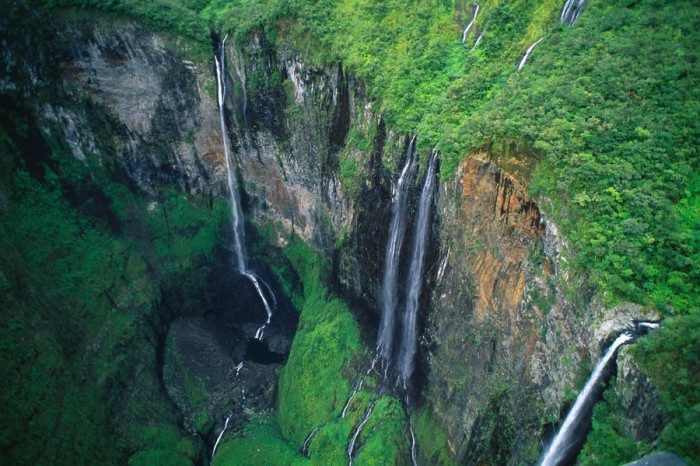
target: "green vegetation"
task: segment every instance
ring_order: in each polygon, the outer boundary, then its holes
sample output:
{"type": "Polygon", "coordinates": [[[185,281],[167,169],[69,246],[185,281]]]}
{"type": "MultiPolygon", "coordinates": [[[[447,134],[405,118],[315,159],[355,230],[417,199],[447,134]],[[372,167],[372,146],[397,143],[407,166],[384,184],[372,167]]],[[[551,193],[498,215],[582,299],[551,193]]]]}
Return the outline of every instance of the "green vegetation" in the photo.
{"type": "Polygon", "coordinates": [[[583,465],[615,466],[636,460],[643,452],[643,446],[636,442],[633,437],[624,431],[625,421],[623,414],[623,407],[615,390],[615,381],[613,380],[610,386],[604,393],[604,401],[598,402],[594,408],[592,424],[592,429],[587,438],[584,447],[579,456],[578,461],[583,465]]]}
{"type": "Polygon", "coordinates": [[[0,112],[0,144],[3,157],[0,172],[1,211],[0,310],[0,348],[4,362],[1,370],[0,405],[5,416],[0,432],[3,459],[14,464],[83,464],[97,462],[104,464],[191,464],[202,453],[189,436],[177,429],[178,414],[161,389],[157,367],[157,346],[168,310],[163,309],[163,298],[177,294],[185,307],[201,292],[206,282],[204,266],[211,261],[229,210],[222,204],[210,210],[208,200],[164,190],[157,199],[146,199],[121,182],[124,169],[112,155],[110,117],[89,101],[73,101],[71,110],[86,116],[103,155],[90,154],[84,162],[75,158],[57,128],[39,129],[32,111],[19,99],[5,93],[0,112]]]}
{"type": "MultiPolygon", "coordinates": [[[[339,416],[350,391],[348,379],[355,375],[358,359],[363,349],[357,325],[346,304],[330,295],[326,287],[329,264],[297,238],[284,251],[303,282],[304,298],[299,326],[287,363],[280,375],[277,418],[256,418],[236,437],[223,442],[215,460],[214,465],[243,464],[279,465],[309,463],[316,465],[341,464],[347,461],[346,447],[353,431],[359,424],[376,395],[371,392],[376,383],[367,379],[364,389],[354,399],[345,418],[339,416]],[[308,459],[299,453],[307,434],[319,427],[310,445],[308,459]]],[[[407,437],[405,414],[397,398],[383,396],[378,400],[371,417],[358,441],[363,447],[357,458],[357,464],[399,464],[410,447],[407,437]]]]}
{"type": "MultiPolygon", "coordinates": [[[[551,200],[549,215],[574,245],[577,265],[605,292],[608,305],[624,299],[659,308],[666,317],[665,328],[639,342],[638,358],[661,392],[669,422],[659,444],[693,460],[698,457],[698,340],[700,223],[700,179],[698,175],[700,12],[691,0],[592,1],[574,28],[558,25],[559,0],[484,1],[473,32],[462,45],[461,30],[471,17],[470,1],[346,0],[157,0],[44,0],[10,5],[10,17],[21,15],[26,4],[91,11],[138,19],[152,29],[167,33],[182,53],[197,60],[210,60],[210,29],[234,33],[239,40],[260,29],[271,42],[286,40],[316,63],[340,62],[367,85],[369,94],[392,131],[418,135],[421,154],[434,145],[440,150],[442,178],[453,177],[461,160],[473,151],[485,150],[505,164],[515,157],[536,169],[526,174],[535,198],[551,200]],[[545,36],[521,73],[514,66],[529,44],[545,36]],[[478,47],[472,50],[478,31],[485,33],[478,47]]],[[[112,162],[80,164],[56,135],[43,136],[12,102],[3,102],[0,141],[4,158],[0,163],[2,328],[3,375],[2,406],[11,415],[2,429],[2,449],[11,444],[15,463],[36,462],[36,452],[43,451],[48,463],[80,463],[82,449],[94,452],[104,464],[132,454],[132,464],[187,462],[196,456],[195,447],[166,427],[175,421],[171,406],[158,394],[152,331],[163,291],[191,298],[203,285],[204,275],[191,273],[209,261],[227,211],[221,203],[208,213],[205,201],[165,190],[151,209],[144,199],[116,182],[119,167],[112,162]],[[17,430],[30,417],[32,430],[46,434],[35,438],[17,430]],[[118,398],[116,387],[135,380],[130,393],[118,398]],[[101,213],[96,198],[111,207],[101,213]],[[111,443],[110,428],[121,440],[111,443]],[[52,374],[54,385],[41,375],[52,374]]],[[[341,458],[340,446],[370,400],[361,396],[349,422],[336,419],[350,387],[342,372],[352,374],[362,349],[356,324],[344,303],[330,296],[324,285],[325,263],[297,242],[287,250],[305,286],[301,324],[288,364],[281,377],[277,418],[257,421],[247,429],[248,443],[238,439],[222,445],[220,461],[235,453],[249,459],[261,445],[293,463],[303,460],[287,442],[300,443],[311,429],[325,423],[313,445],[318,458],[341,458]]],[[[619,413],[616,400],[611,398],[596,411],[594,433],[585,453],[593,458],[601,448],[616,449],[612,462],[633,456],[638,449],[612,428],[619,413]]],[[[355,194],[362,166],[351,150],[366,151],[371,137],[351,133],[340,157],[340,176],[348,193],[355,194]]],[[[406,435],[392,426],[390,435],[368,439],[364,456],[406,435]]],[[[251,76],[251,90],[276,88],[282,77],[275,77],[251,76]]],[[[395,400],[386,399],[376,409],[399,426],[395,400]]],[[[109,117],[95,118],[95,133],[111,139],[109,117]]],[[[426,443],[426,455],[443,459],[440,436],[426,443]]],[[[422,437],[432,421],[419,414],[416,429],[422,437]]],[[[545,311],[548,297],[533,297],[545,311]]]]}
{"type": "Polygon", "coordinates": [[[267,417],[260,417],[252,420],[246,427],[240,436],[232,440],[222,443],[217,450],[212,466],[239,465],[243,464],[253,466],[291,465],[302,464],[308,461],[300,453],[297,446],[288,442],[281,433],[274,419],[267,417]]]}
{"type": "Polygon", "coordinates": [[[640,340],[635,349],[637,359],[661,393],[664,411],[667,416],[667,424],[660,436],[659,449],[668,449],[682,456],[691,464],[700,464],[700,440],[697,435],[700,428],[700,316],[697,313],[665,320],[664,326],[652,334],[640,340]]]}
{"type": "Polygon", "coordinates": [[[304,305],[301,313],[300,321],[287,364],[280,375],[278,418],[285,436],[300,443],[311,430],[339,414],[343,404],[349,393],[349,382],[340,376],[351,365],[360,348],[359,328],[343,301],[329,297],[324,284],[327,266],[304,243],[296,242],[287,249],[288,256],[304,285],[304,305]]]}
{"type": "Polygon", "coordinates": [[[427,409],[421,409],[411,415],[417,442],[419,446],[420,464],[429,464],[452,465],[457,464],[448,452],[453,448],[449,444],[447,436],[442,427],[427,409]]]}

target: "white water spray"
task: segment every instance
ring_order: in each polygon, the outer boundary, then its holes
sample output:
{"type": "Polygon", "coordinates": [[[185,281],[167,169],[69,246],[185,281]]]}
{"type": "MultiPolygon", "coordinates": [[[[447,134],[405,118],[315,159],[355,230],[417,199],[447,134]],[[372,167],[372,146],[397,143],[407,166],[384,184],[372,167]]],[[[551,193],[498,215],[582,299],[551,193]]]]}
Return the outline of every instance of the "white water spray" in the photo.
{"type": "Polygon", "coordinates": [[[474,14],[474,15],[470,23],[468,24],[463,33],[462,39],[462,43],[464,43],[475,21],[480,9],[480,5],[476,4],[476,8],[474,14]]]}
{"type": "Polygon", "coordinates": [[[433,150],[430,160],[420,199],[418,217],[415,226],[414,239],[409,270],[409,276],[407,286],[408,293],[403,322],[403,329],[402,342],[399,357],[399,371],[404,383],[408,384],[414,368],[414,361],[417,345],[417,325],[418,303],[422,288],[423,265],[429,229],[429,221],[435,183],[435,167],[437,159],[437,151],[433,150]]]}
{"type": "Polygon", "coordinates": [[[248,269],[246,259],[245,240],[244,219],[240,200],[238,183],[233,168],[233,162],[228,143],[225,110],[226,85],[225,78],[225,44],[227,36],[221,42],[220,57],[215,55],[217,78],[218,102],[219,106],[221,130],[227,170],[228,187],[231,201],[233,238],[237,269],[239,273],[247,277],[253,284],[263,304],[267,317],[266,322],[256,330],[255,338],[262,340],[265,327],[270,323],[272,316],[272,309],[264,293],[260,283],[262,282],[276,302],[276,298],[267,284],[248,269]]]}
{"type": "Polygon", "coordinates": [[[522,69],[526,63],[532,51],[544,38],[545,37],[542,37],[530,46],[521,60],[517,68],[518,71],[522,69]]]}
{"type": "Polygon", "coordinates": [[[405,165],[400,175],[393,194],[392,215],[389,231],[389,238],[385,254],[385,261],[383,281],[382,285],[383,301],[382,317],[378,334],[377,352],[385,361],[389,361],[392,349],[395,324],[395,316],[397,304],[397,291],[400,254],[405,234],[408,188],[416,170],[415,150],[416,136],[413,136],[407,150],[405,165]]]}
{"type": "Polygon", "coordinates": [[[580,416],[583,409],[588,403],[595,390],[608,363],[613,357],[617,349],[623,344],[632,340],[633,336],[627,333],[622,333],[608,349],[603,357],[597,364],[590,378],[583,389],[580,393],[551,444],[544,455],[540,466],[556,466],[567,456],[568,450],[572,443],[572,436],[576,422],[580,416]]]}
{"type": "Polygon", "coordinates": [[[639,325],[639,327],[643,327],[651,329],[655,329],[660,327],[660,324],[657,322],[641,322],[637,325],[639,325]]]}

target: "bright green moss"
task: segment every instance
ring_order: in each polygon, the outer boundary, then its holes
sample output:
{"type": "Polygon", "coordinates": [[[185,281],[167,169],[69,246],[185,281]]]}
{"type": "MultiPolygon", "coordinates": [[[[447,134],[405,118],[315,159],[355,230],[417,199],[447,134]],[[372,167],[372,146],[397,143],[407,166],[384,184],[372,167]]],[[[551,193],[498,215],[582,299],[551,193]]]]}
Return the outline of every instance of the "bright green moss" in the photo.
{"type": "Polygon", "coordinates": [[[222,443],[218,449],[211,466],[232,466],[236,465],[265,466],[290,466],[304,464],[309,462],[300,453],[297,446],[287,441],[281,433],[274,419],[263,416],[254,418],[251,423],[247,425],[243,433],[240,437],[222,443]]]}
{"type": "Polygon", "coordinates": [[[304,304],[300,318],[299,327],[292,346],[288,361],[280,376],[278,416],[280,425],[285,436],[301,444],[309,431],[339,415],[343,404],[349,393],[349,382],[341,376],[360,350],[359,328],[345,304],[336,298],[330,298],[323,282],[323,265],[320,259],[303,243],[297,242],[288,249],[288,256],[304,284],[304,304]]]}

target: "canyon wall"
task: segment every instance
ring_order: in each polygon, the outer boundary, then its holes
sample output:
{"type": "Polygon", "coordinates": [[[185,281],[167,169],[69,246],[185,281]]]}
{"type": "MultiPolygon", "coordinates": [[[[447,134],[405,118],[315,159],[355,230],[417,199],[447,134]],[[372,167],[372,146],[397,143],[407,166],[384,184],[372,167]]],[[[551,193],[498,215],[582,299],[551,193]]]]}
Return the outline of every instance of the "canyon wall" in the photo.
{"type": "MultiPolygon", "coordinates": [[[[611,310],[602,305],[600,297],[568,265],[575,254],[547,214],[547,201],[530,198],[526,183],[499,165],[492,153],[467,154],[453,177],[440,179],[426,263],[426,284],[420,315],[420,405],[427,409],[447,432],[446,447],[455,460],[469,464],[534,462],[548,433],[541,425],[554,425],[614,333],[629,327],[634,319],[653,318],[637,306],[623,304],[611,310]]],[[[272,243],[283,248],[296,234],[331,261],[334,270],[331,287],[356,305],[356,317],[363,325],[365,343],[374,345],[393,179],[409,138],[388,129],[364,89],[339,63],[320,67],[283,40],[272,43],[259,31],[242,42],[227,46],[228,120],[246,214],[257,227],[273,226],[272,243]]],[[[129,21],[102,19],[90,22],[59,20],[49,34],[51,64],[41,65],[41,55],[17,56],[34,83],[29,96],[52,89],[48,82],[55,72],[63,81],[61,98],[38,100],[32,106],[43,132],[60,131],[75,159],[99,166],[115,154],[124,170],[117,173],[156,209],[163,207],[163,191],[174,187],[182,193],[204,196],[210,210],[227,197],[226,173],[216,101],[213,61],[194,63],[180,57],[162,38],[129,21]],[[106,116],[100,127],[71,99],[97,103],[106,116]]],[[[222,369],[217,389],[220,394],[233,374],[231,366],[241,355],[225,343],[217,343],[216,323],[184,319],[174,326],[167,344],[166,379],[170,395],[184,414],[187,430],[209,433],[234,396],[211,396],[211,400],[194,400],[183,394],[182,359],[174,348],[200,343],[215,359],[189,361],[191,366],[211,364],[209,374],[222,369]]],[[[630,407],[642,407],[648,418],[658,419],[651,402],[654,393],[631,359],[626,356],[617,385],[630,407]]],[[[276,368],[260,368],[258,412],[273,409],[276,368]]],[[[0,86],[6,90],[19,85],[8,69],[0,86]]],[[[292,336],[279,329],[281,351],[288,350],[292,336]]],[[[630,430],[642,435],[638,421],[631,421],[630,430]]],[[[251,330],[238,326],[241,335],[251,330]]]]}

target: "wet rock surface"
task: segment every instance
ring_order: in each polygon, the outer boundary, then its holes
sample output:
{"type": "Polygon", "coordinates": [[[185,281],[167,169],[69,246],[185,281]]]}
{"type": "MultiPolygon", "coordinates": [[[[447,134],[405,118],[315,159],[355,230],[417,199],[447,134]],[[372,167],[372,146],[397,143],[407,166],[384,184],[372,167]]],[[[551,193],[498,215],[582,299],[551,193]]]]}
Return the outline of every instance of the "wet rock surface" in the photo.
{"type": "MultiPolygon", "coordinates": [[[[220,133],[217,129],[217,109],[215,99],[203,90],[215,78],[209,67],[184,61],[166,44],[163,38],[130,21],[99,19],[89,22],[64,20],[52,32],[53,57],[67,82],[111,112],[111,132],[116,135],[117,152],[133,181],[143,190],[154,194],[162,184],[193,193],[221,192],[220,180],[225,174],[224,160],[220,155],[220,133]]],[[[67,139],[77,157],[83,156],[81,147],[95,147],[91,132],[86,130],[90,122],[67,109],[58,108],[46,113],[65,125],[67,139]]]]}

